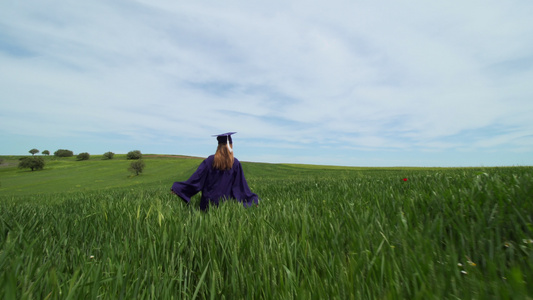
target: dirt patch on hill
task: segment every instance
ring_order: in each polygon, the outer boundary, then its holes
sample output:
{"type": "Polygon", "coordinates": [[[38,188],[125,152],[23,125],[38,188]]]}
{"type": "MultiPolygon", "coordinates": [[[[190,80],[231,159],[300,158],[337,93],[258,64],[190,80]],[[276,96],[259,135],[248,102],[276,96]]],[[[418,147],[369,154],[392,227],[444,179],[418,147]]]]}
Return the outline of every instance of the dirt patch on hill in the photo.
{"type": "Polygon", "coordinates": [[[18,165],[18,162],[12,161],[5,161],[1,163],[0,164],[0,168],[7,168],[14,167],[18,165]]]}

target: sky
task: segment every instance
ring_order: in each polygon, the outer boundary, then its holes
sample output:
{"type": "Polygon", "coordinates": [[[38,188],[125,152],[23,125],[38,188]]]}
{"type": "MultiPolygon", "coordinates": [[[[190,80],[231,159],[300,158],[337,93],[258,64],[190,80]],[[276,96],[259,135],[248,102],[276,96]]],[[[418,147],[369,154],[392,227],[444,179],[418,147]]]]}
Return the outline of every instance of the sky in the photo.
{"type": "Polygon", "coordinates": [[[234,131],[234,155],[242,161],[352,166],[420,166],[424,167],[533,166],[533,0],[364,1],[355,0],[301,1],[250,1],[96,0],[86,1],[32,0],[24,1],[6,0],[0,2],[0,155],[29,155],[29,149],[49,150],[66,149],[98,155],[106,152],[123,153],[136,149],[146,154],[174,154],[206,157],[216,150],[215,134],[234,131]]]}

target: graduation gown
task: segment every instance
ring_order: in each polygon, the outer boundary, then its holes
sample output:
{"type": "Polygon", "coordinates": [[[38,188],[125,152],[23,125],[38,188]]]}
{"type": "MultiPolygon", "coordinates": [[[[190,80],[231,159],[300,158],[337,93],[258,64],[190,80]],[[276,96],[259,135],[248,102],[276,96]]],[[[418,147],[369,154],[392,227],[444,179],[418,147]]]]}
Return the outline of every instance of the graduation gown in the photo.
{"type": "Polygon", "coordinates": [[[203,161],[195,172],[187,181],[179,182],[175,182],[172,186],[171,190],[186,202],[189,203],[191,197],[201,191],[202,193],[200,207],[202,210],[206,210],[210,204],[218,205],[219,201],[224,201],[228,199],[234,199],[240,202],[246,207],[252,206],[254,204],[258,204],[258,196],[251,192],[243,173],[242,167],[237,158],[234,158],[234,163],[231,169],[223,171],[213,168],[214,154],[203,161]]]}

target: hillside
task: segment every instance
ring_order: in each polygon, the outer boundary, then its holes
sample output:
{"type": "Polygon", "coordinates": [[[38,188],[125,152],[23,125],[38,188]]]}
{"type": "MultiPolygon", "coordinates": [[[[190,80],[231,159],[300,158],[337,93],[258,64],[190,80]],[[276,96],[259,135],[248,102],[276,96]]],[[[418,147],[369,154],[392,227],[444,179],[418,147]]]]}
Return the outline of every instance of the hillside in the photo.
{"type": "MultiPolygon", "coordinates": [[[[75,157],[66,158],[44,157],[46,164],[43,170],[33,172],[28,169],[17,169],[18,157],[10,156],[4,156],[4,162],[0,167],[0,193],[7,195],[21,195],[87,191],[116,188],[141,187],[169,188],[174,181],[186,180],[196,169],[203,159],[198,157],[147,154],[143,156],[146,166],[141,175],[135,176],[128,170],[131,160],[127,160],[125,155],[116,155],[112,160],[103,160],[101,156],[91,156],[91,160],[83,161],[77,161],[75,157]]],[[[312,178],[318,176],[323,177],[331,173],[333,177],[363,172],[379,172],[405,170],[416,170],[416,168],[390,169],[384,168],[370,168],[336,167],[313,165],[297,165],[242,162],[246,177],[251,184],[257,180],[280,180],[307,177],[312,178]]]]}
{"type": "Polygon", "coordinates": [[[16,169],[11,158],[0,169],[0,270],[0,288],[5,299],[113,299],[121,295],[126,299],[224,299],[530,299],[533,295],[533,285],[526,284],[533,276],[533,171],[528,167],[469,169],[346,168],[318,166],[266,164],[244,162],[243,167],[251,189],[261,197],[259,205],[246,209],[233,201],[227,201],[205,213],[199,210],[198,195],[187,205],[168,190],[174,180],[186,180],[202,160],[179,157],[146,156],[146,172],[139,176],[132,176],[127,169],[129,161],[120,156],[110,161],[93,158],[88,161],[49,158],[46,170],[34,172],[16,169]]]}
{"type": "Polygon", "coordinates": [[[104,160],[96,156],[86,161],[77,161],[75,157],[63,158],[45,157],[46,164],[43,170],[33,172],[28,169],[17,169],[16,164],[16,158],[5,158],[4,163],[0,170],[0,192],[7,194],[23,194],[89,191],[113,188],[122,188],[134,186],[143,186],[168,185],[176,179],[185,178],[194,170],[201,160],[197,158],[171,157],[163,157],[146,155],[144,159],[146,166],[143,173],[139,176],[134,176],[128,169],[131,161],[126,159],[125,155],[116,155],[114,159],[104,160]]]}

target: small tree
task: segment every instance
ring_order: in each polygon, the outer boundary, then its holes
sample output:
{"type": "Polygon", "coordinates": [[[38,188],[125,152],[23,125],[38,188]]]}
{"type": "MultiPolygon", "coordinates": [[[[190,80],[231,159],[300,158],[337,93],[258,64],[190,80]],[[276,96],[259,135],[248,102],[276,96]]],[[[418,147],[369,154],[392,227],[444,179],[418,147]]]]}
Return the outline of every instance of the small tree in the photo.
{"type": "Polygon", "coordinates": [[[72,151],[70,150],[63,149],[59,149],[53,154],[57,157],[72,157],[74,155],[72,151]]]}
{"type": "Polygon", "coordinates": [[[23,157],[25,158],[21,158],[18,167],[22,169],[26,168],[30,168],[31,170],[32,171],[36,170],[40,170],[44,168],[45,162],[43,158],[39,157],[23,157]]]}
{"type": "Polygon", "coordinates": [[[138,159],[140,160],[133,161],[130,166],[129,170],[137,176],[143,172],[145,165],[143,160],[142,159],[138,159]]]}
{"type": "Polygon", "coordinates": [[[104,159],[113,159],[113,158],[115,154],[112,152],[107,152],[103,154],[104,159]]]}
{"type": "Polygon", "coordinates": [[[48,150],[46,150],[42,151],[43,156],[44,155],[48,155],[46,156],[50,155],[50,152],[48,150]]]}
{"type": "Polygon", "coordinates": [[[133,151],[128,152],[127,157],[127,159],[140,159],[142,158],[142,154],[141,151],[137,150],[133,150],[133,151]]]}
{"type": "Polygon", "coordinates": [[[29,154],[30,152],[32,155],[36,155],[34,154],[41,152],[37,149],[33,148],[34,149],[29,150],[29,154]]]}
{"type": "Polygon", "coordinates": [[[89,160],[90,156],[90,154],[86,152],[84,152],[77,155],[77,160],[89,160]]]}

